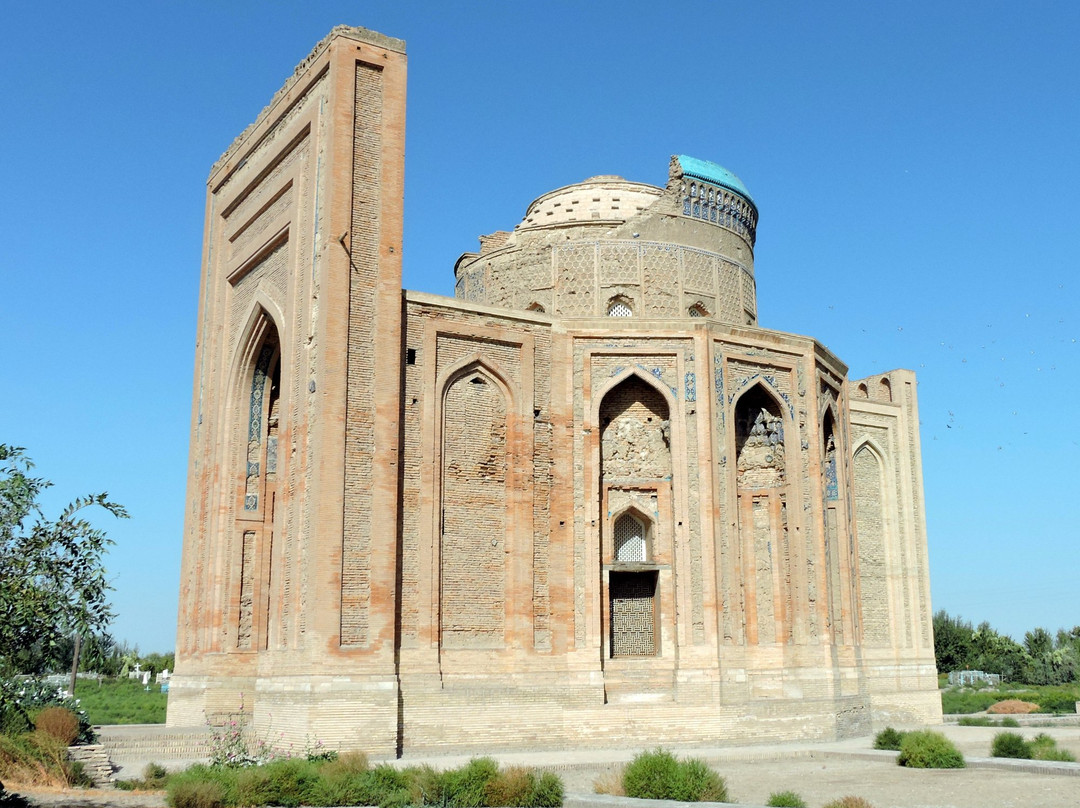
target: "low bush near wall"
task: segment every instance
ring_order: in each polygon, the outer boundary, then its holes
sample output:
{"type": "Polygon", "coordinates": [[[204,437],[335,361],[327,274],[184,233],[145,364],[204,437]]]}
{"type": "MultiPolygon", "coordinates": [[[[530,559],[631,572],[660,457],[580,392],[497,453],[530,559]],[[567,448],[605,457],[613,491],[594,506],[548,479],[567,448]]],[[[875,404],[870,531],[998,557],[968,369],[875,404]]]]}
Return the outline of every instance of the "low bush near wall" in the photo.
{"type": "Polygon", "coordinates": [[[1005,717],[999,720],[983,716],[963,716],[958,721],[958,726],[978,726],[987,727],[998,726],[1003,727],[1016,728],[1020,726],[1018,721],[1014,718],[1010,717],[1005,717]]]}
{"type": "Polygon", "coordinates": [[[991,753],[993,757],[1066,762],[1076,762],[1075,756],[1067,750],[1058,748],[1055,739],[1045,733],[1039,733],[1030,741],[1025,740],[1019,733],[1002,732],[995,735],[991,747],[991,753]]]}
{"type": "Polygon", "coordinates": [[[795,792],[791,791],[783,791],[771,793],[766,804],[770,808],[807,808],[805,801],[795,792]]]}
{"type": "Polygon", "coordinates": [[[664,799],[688,802],[706,801],[715,802],[728,802],[725,780],[701,760],[692,758],[680,760],[661,748],[649,752],[644,752],[635,757],[626,767],[623,774],[623,785],[626,796],[635,798],[664,799]]]}
{"type": "Polygon", "coordinates": [[[906,733],[900,746],[900,754],[897,761],[899,765],[914,768],[961,768],[965,766],[964,758],[952,742],[942,734],[932,731],[923,730],[906,733]]]}
{"type": "Polygon", "coordinates": [[[1020,734],[1011,732],[1000,732],[994,736],[991,747],[991,753],[992,757],[1022,759],[1032,759],[1032,748],[1020,734]]]}
{"type": "Polygon", "coordinates": [[[891,727],[887,727],[875,736],[873,747],[875,749],[882,750],[899,751],[905,733],[897,730],[891,727]]]}
{"type": "Polygon", "coordinates": [[[224,808],[228,806],[298,805],[313,806],[379,806],[383,808],[403,808],[413,805],[446,808],[556,808],[562,804],[564,794],[562,782],[555,774],[516,767],[503,770],[490,758],[474,759],[461,768],[438,772],[429,766],[397,769],[387,764],[369,767],[364,756],[345,754],[335,760],[292,759],[275,761],[261,766],[237,767],[195,766],[168,779],[168,804],[174,808],[224,808]]]}
{"type": "Polygon", "coordinates": [[[79,719],[73,711],[62,707],[55,706],[42,709],[33,721],[37,730],[54,739],[66,747],[74,743],[80,733],[79,719]]]}
{"type": "Polygon", "coordinates": [[[863,798],[856,796],[846,796],[830,802],[823,806],[823,808],[874,808],[872,804],[863,798]]]}
{"type": "Polygon", "coordinates": [[[169,778],[169,774],[165,767],[155,762],[150,762],[144,768],[142,777],[128,780],[117,780],[114,784],[117,789],[129,791],[136,790],[162,790],[166,788],[169,778]]]}

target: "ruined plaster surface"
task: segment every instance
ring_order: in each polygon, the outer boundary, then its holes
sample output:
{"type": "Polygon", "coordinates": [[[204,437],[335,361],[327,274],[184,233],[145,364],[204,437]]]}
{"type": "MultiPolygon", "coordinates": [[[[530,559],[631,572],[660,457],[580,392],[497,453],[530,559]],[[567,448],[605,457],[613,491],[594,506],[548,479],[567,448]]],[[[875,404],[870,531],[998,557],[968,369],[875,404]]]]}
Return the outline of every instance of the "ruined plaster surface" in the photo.
{"type": "Polygon", "coordinates": [[[547,193],[528,205],[517,226],[482,237],[480,249],[457,260],[455,298],[402,291],[400,275],[405,74],[404,43],[363,29],[340,27],[321,42],[212,170],[208,185],[177,655],[167,721],[173,725],[201,725],[244,707],[258,732],[295,744],[314,736],[334,746],[377,753],[649,743],[710,743],[841,737],[889,723],[934,721],[940,717],[933,653],[915,378],[904,369],[852,381],[843,362],[812,339],[758,327],[753,257],[758,212],[748,194],[702,175],[702,162],[672,158],[663,187],[603,175],[547,193]]]}

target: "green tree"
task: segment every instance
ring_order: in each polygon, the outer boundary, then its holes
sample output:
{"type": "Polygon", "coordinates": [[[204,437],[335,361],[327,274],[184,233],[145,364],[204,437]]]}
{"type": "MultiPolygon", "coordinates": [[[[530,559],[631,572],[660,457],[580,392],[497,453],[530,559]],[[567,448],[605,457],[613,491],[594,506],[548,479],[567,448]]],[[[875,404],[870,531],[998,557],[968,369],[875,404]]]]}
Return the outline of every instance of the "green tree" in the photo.
{"type": "Polygon", "coordinates": [[[976,628],[971,637],[971,655],[969,660],[973,669],[1001,675],[1004,680],[1011,681],[1019,679],[1022,675],[1025,662],[1025,653],[1023,647],[1007,635],[1000,634],[985,621],[976,628]]]}
{"type": "Polygon", "coordinates": [[[972,641],[974,632],[970,622],[963,621],[959,616],[953,617],[943,610],[940,610],[933,615],[933,625],[936,663],[939,671],[944,672],[969,669],[972,652],[972,641]]]}
{"type": "Polygon", "coordinates": [[[109,500],[106,492],[77,499],[65,508],[55,521],[45,517],[38,503],[41,493],[52,484],[45,479],[29,476],[33,465],[22,448],[0,444],[0,671],[18,667],[21,663],[54,664],[62,658],[64,645],[74,632],[87,637],[105,631],[112,616],[107,597],[109,588],[102,559],[111,542],[103,530],[94,527],[84,516],[85,509],[97,505],[118,518],[128,516],[123,507],[109,500]]]}

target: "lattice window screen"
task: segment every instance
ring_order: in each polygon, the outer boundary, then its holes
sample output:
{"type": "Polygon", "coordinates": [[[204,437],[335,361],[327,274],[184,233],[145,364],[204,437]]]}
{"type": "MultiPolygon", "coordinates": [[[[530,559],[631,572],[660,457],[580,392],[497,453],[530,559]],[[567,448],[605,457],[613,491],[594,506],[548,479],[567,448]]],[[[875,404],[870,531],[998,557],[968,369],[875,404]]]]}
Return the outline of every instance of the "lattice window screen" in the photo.
{"type": "Polygon", "coordinates": [[[655,572],[639,573],[612,573],[610,579],[610,645],[612,657],[656,655],[655,618],[654,604],[656,584],[655,572]]]}
{"type": "Polygon", "coordinates": [[[646,562],[646,546],[644,525],[636,518],[629,514],[625,514],[616,521],[613,529],[615,560],[621,562],[646,562]]]}
{"type": "Polygon", "coordinates": [[[608,316],[613,317],[633,317],[633,312],[629,305],[622,301],[614,301],[609,306],[607,312],[608,316]]]}

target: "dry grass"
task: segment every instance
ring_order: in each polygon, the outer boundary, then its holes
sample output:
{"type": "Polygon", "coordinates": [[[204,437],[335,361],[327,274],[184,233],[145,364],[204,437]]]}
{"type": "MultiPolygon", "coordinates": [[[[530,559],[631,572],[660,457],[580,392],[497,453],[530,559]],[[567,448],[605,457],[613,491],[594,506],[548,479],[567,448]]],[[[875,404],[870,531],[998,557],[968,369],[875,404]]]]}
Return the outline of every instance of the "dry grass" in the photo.
{"type": "Polygon", "coordinates": [[[72,744],[78,738],[80,729],[78,717],[72,711],[62,707],[47,707],[40,712],[35,719],[35,725],[36,729],[54,739],[66,747],[72,744]]]}
{"type": "Polygon", "coordinates": [[[849,795],[827,803],[823,808],[874,808],[872,804],[866,800],[857,796],[849,795]]]}
{"type": "Polygon", "coordinates": [[[66,757],[66,745],[39,731],[13,736],[0,734],[0,780],[10,786],[29,786],[63,788],[69,786],[74,778],[74,772],[66,757]]]}
{"type": "Polygon", "coordinates": [[[619,797],[625,797],[626,795],[623,783],[624,766],[617,766],[602,773],[595,779],[593,784],[594,792],[598,794],[606,794],[619,797]]]}

